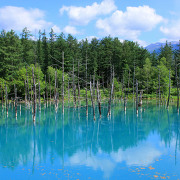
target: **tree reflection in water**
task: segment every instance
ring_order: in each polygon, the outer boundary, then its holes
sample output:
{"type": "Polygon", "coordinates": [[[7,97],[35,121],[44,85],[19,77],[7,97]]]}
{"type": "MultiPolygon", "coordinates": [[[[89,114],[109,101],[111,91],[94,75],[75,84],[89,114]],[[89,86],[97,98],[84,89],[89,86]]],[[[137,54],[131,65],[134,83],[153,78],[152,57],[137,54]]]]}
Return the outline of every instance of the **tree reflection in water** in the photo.
{"type": "MultiPolygon", "coordinates": [[[[9,169],[15,171],[19,166],[24,167],[31,165],[31,173],[33,174],[37,165],[40,164],[49,167],[58,162],[62,169],[69,167],[73,167],[80,166],[89,168],[93,171],[99,171],[103,172],[103,178],[111,178],[117,175],[115,169],[120,166],[129,167],[147,167],[157,162],[156,161],[169,153],[173,154],[174,158],[172,168],[178,165],[179,146],[180,142],[179,133],[179,117],[176,112],[176,107],[172,107],[168,110],[163,107],[155,106],[157,105],[146,104],[137,116],[133,108],[133,103],[128,103],[126,113],[123,109],[123,104],[114,105],[112,108],[112,115],[110,119],[104,116],[100,119],[97,114],[95,123],[90,113],[86,118],[86,111],[82,108],[75,109],[71,108],[66,108],[63,116],[60,108],[56,114],[53,105],[46,107],[42,107],[41,112],[37,112],[36,125],[33,124],[31,111],[22,107],[21,117],[19,112],[17,120],[15,119],[13,106],[9,111],[9,115],[7,118],[5,111],[2,111],[0,125],[0,162],[1,166],[9,169]]],[[[102,106],[102,113],[107,114],[107,108],[102,106]]],[[[88,110],[91,113],[91,109],[88,110]]]]}

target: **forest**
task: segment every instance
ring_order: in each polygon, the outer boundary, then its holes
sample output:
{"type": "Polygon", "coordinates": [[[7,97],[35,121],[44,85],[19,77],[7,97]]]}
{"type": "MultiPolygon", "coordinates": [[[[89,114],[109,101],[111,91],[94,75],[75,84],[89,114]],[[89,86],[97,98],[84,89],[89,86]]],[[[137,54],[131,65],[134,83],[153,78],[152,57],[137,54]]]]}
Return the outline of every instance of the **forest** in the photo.
{"type": "Polygon", "coordinates": [[[122,42],[116,37],[115,38],[108,36],[101,39],[92,38],[91,43],[86,39],[80,41],[70,34],[66,36],[62,33],[58,35],[54,33],[53,28],[49,33],[39,31],[35,40],[28,28],[24,28],[21,34],[17,35],[15,31],[12,30],[7,32],[3,29],[0,33],[0,76],[1,96],[3,97],[5,93],[5,87],[7,87],[7,93],[9,94],[9,98],[14,96],[14,88],[16,85],[17,91],[17,96],[22,99],[25,99],[25,92],[28,87],[28,93],[32,94],[33,89],[32,88],[33,80],[32,67],[34,70],[34,74],[37,85],[37,90],[40,90],[39,94],[41,98],[46,97],[52,99],[57,90],[59,99],[61,99],[62,83],[64,84],[65,100],[68,95],[69,89],[73,89],[70,92],[72,96],[85,96],[85,89],[90,89],[91,80],[94,88],[97,81],[100,83],[100,88],[102,92],[101,96],[104,97],[108,96],[111,89],[112,79],[114,83],[114,97],[124,97],[125,94],[131,98],[135,93],[136,79],[139,85],[139,91],[141,90],[148,97],[154,97],[160,93],[164,96],[167,96],[169,91],[169,83],[171,87],[171,95],[178,95],[179,78],[180,50],[173,50],[170,43],[166,42],[166,45],[160,49],[159,53],[154,52],[150,53],[136,42],[128,41],[126,40],[122,42]],[[62,79],[62,72],[63,74],[64,79],[62,79]]]}

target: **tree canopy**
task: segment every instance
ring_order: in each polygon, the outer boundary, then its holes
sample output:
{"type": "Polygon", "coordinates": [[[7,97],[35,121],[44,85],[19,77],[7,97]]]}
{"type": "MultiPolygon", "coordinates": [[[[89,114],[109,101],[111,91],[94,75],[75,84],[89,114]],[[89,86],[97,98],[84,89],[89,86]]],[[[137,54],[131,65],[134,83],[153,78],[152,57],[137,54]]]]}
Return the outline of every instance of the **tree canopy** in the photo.
{"type": "MultiPolygon", "coordinates": [[[[147,93],[155,93],[158,88],[158,76],[160,76],[161,91],[166,94],[169,81],[169,69],[172,73],[171,79],[175,80],[175,58],[177,63],[179,62],[180,52],[179,50],[173,52],[171,45],[167,41],[165,46],[161,47],[159,55],[155,51],[151,54],[144,48],[140,46],[137,42],[128,41],[126,40],[122,42],[116,37],[115,38],[108,36],[101,39],[93,38],[90,43],[86,38],[80,41],[78,40],[70,34],[66,36],[62,33],[58,35],[54,33],[53,28],[49,33],[39,31],[39,35],[38,39],[34,39],[30,31],[25,27],[19,37],[13,30],[7,32],[3,29],[0,33],[0,74],[1,82],[7,82],[9,91],[13,91],[13,85],[15,82],[20,90],[21,95],[24,95],[24,82],[26,75],[26,65],[28,68],[34,66],[40,73],[40,80],[43,88],[45,75],[52,79],[51,83],[53,83],[53,75],[56,67],[58,70],[58,76],[61,76],[62,68],[62,52],[64,52],[64,69],[68,78],[64,79],[66,87],[68,80],[72,81],[72,72],[75,76],[75,83],[79,82],[82,88],[85,88],[86,62],[87,60],[87,79],[88,81],[94,77],[106,88],[110,86],[112,75],[112,65],[114,68],[116,81],[116,84],[122,84],[132,91],[134,84],[136,78],[139,82],[140,89],[144,90],[147,93]]],[[[59,77],[59,86],[61,86],[61,77],[59,77]]],[[[173,80],[171,84],[176,84],[173,80]]],[[[29,77],[29,81],[31,82],[31,77],[29,77]]],[[[36,77],[38,80],[38,73],[36,77]]]]}

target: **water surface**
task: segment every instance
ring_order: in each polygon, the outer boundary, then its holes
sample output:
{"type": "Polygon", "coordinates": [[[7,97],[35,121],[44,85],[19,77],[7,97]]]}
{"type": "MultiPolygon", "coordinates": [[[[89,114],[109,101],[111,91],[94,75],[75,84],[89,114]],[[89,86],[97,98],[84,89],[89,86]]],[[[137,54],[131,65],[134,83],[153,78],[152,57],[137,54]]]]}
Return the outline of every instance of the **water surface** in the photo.
{"type": "Polygon", "coordinates": [[[25,108],[22,103],[21,110],[18,106],[18,116],[16,120],[14,107],[10,104],[9,114],[7,118],[5,110],[0,109],[0,175],[0,179],[6,180],[23,179],[104,179],[180,179],[180,141],[179,133],[180,119],[175,107],[171,106],[168,111],[164,106],[160,107],[151,103],[145,104],[140,108],[137,116],[132,103],[128,103],[128,107],[126,112],[123,111],[123,104],[117,102],[112,107],[111,117],[107,118],[107,105],[103,105],[102,111],[103,117],[100,119],[96,109],[96,121],[93,120],[92,114],[92,110],[89,106],[89,114],[87,118],[85,108],[65,108],[65,112],[64,117],[61,113],[61,109],[56,113],[53,105],[46,107],[42,106],[41,112],[37,111],[36,124],[34,125],[32,121],[32,114],[30,110],[25,108]]]}

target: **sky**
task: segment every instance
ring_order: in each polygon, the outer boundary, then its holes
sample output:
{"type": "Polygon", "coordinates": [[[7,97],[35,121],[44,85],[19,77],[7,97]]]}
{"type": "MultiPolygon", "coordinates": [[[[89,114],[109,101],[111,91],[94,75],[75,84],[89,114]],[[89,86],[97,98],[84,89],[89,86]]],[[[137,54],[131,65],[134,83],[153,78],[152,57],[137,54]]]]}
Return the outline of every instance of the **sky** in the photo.
{"type": "Polygon", "coordinates": [[[21,34],[23,28],[27,27],[36,39],[39,30],[46,31],[47,35],[53,27],[54,32],[58,35],[62,32],[66,35],[71,34],[79,40],[87,38],[89,41],[94,37],[101,39],[106,36],[117,37],[122,41],[124,40],[137,41],[142,46],[146,46],[152,43],[170,41],[176,41],[180,40],[180,0],[49,0],[0,0],[0,30],[4,29],[7,31],[13,29],[17,34],[21,34]]]}

